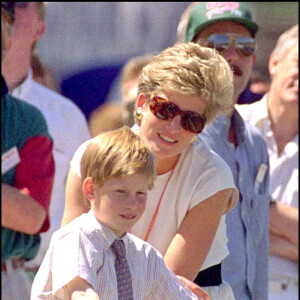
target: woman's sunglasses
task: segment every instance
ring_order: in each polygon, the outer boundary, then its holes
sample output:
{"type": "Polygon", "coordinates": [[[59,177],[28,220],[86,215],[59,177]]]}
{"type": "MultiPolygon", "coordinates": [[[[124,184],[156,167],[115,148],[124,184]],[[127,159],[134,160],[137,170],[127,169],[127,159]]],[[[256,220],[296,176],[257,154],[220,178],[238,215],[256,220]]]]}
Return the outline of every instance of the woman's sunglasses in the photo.
{"type": "Polygon", "coordinates": [[[173,118],[178,115],[181,115],[181,126],[186,130],[190,131],[190,132],[199,134],[204,128],[206,121],[205,117],[197,113],[190,111],[182,111],[177,105],[170,101],[161,97],[153,95],[148,100],[150,111],[158,118],[164,120],[168,120],[173,118]]]}
{"type": "Polygon", "coordinates": [[[219,53],[220,53],[226,50],[233,44],[234,44],[237,51],[244,56],[248,57],[254,54],[254,53],[256,49],[256,43],[255,39],[252,38],[247,36],[241,36],[238,34],[229,34],[225,33],[227,34],[215,34],[211,35],[207,38],[205,42],[205,46],[216,49],[219,53]]]}

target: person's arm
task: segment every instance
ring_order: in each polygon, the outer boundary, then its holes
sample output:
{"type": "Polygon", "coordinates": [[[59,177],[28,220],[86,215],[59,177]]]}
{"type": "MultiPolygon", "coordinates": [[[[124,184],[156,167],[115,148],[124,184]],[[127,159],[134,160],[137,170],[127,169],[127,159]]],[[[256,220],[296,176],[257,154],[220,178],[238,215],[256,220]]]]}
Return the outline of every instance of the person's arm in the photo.
{"type": "Polygon", "coordinates": [[[298,247],[284,237],[276,235],[271,232],[270,231],[269,244],[269,253],[273,255],[280,256],[288,259],[292,261],[297,263],[299,262],[299,258],[298,247]]]}
{"type": "Polygon", "coordinates": [[[299,223],[298,208],[288,206],[275,200],[270,206],[269,215],[269,221],[270,233],[283,236],[291,242],[295,247],[299,248],[299,236],[298,238],[299,230],[299,223]]]}
{"type": "Polygon", "coordinates": [[[14,187],[2,182],[2,226],[12,230],[19,231],[28,234],[36,234],[42,231],[46,231],[49,227],[49,218],[48,214],[54,177],[55,168],[52,150],[53,146],[52,140],[46,136],[41,135],[29,138],[24,145],[19,151],[20,159],[20,163],[16,166],[14,187]]]}
{"type": "Polygon", "coordinates": [[[2,182],[1,189],[1,216],[1,220],[2,226],[12,230],[19,231],[28,234],[34,234],[38,233],[43,224],[46,217],[46,212],[42,205],[41,205],[34,199],[16,188],[3,183],[2,182]]]}
{"type": "Polygon", "coordinates": [[[74,300],[75,299],[93,299],[97,300],[101,298],[95,296],[97,296],[97,295],[95,291],[94,291],[92,287],[87,281],[82,278],[78,276],[77,276],[67,284],[66,283],[66,288],[68,292],[69,298],[70,299],[74,300]],[[85,296],[87,297],[85,298],[78,298],[78,295],[85,296]],[[91,290],[93,291],[88,291],[91,290]],[[88,294],[88,298],[87,296],[88,294]]]}
{"type": "Polygon", "coordinates": [[[182,222],[164,257],[167,266],[176,274],[184,277],[192,281],[195,279],[208,253],[214,238],[222,216],[227,210],[230,197],[232,193],[232,189],[224,189],[198,204],[189,211],[182,222]]]}
{"type": "Polygon", "coordinates": [[[198,296],[198,300],[211,300],[211,298],[207,292],[203,290],[203,289],[193,282],[182,276],[178,275],[176,275],[179,280],[183,283],[197,296],[198,296]]]}
{"type": "Polygon", "coordinates": [[[68,176],[66,185],[65,200],[65,208],[61,226],[62,227],[66,225],[74,219],[79,216],[83,213],[86,213],[89,209],[84,199],[84,195],[83,193],[81,179],[75,172],[71,166],[68,176]]]}

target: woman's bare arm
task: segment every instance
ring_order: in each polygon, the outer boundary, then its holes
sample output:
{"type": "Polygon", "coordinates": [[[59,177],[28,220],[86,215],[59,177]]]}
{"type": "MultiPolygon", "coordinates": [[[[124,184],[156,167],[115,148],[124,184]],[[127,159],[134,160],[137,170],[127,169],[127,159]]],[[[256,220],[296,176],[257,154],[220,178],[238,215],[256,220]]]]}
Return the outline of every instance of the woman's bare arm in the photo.
{"type": "Polygon", "coordinates": [[[87,212],[89,209],[85,201],[84,196],[82,189],[82,186],[81,179],[74,171],[71,166],[68,176],[66,185],[65,202],[65,208],[61,226],[62,227],[66,225],[74,219],[79,216],[83,213],[87,212]]]}
{"type": "Polygon", "coordinates": [[[208,253],[220,222],[221,217],[227,210],[230,197],[232,193],[232,189],[225,189],[198,204],[188,212],[181,224],[179,229],[172,241],[164,257],[167,266],[177,275],[183,276],[192,281],[195,279],[208,253]]]}

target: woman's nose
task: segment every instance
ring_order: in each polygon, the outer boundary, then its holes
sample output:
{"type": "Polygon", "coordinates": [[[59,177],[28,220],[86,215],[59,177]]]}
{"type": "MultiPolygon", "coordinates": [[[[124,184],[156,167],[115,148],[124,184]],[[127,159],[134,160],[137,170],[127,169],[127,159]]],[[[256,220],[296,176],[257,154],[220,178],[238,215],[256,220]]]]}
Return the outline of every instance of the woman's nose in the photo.
{"type": "Polygon", "coordinates": [[[178,130],[181,129],[181,116],[180,114],[176,116],[168,121],[169,123],[168,125],[170,126],[168,127],[174,130],[178,130]]]}

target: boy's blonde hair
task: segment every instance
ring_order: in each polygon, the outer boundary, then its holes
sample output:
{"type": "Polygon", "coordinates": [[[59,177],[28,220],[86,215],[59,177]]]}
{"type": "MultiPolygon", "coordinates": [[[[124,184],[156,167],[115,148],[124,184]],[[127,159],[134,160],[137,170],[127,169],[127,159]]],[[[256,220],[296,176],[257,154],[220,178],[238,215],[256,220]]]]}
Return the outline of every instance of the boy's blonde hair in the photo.
{"type": "MultiPolygon", "coordinates": [[[[216,50],[201,46],[195,43],[182,43],[166,49],[153,58],[153,61],[148,64],[143,68],[138,87],[138,95],[143,94],[148,98],[152,93],[167,92],[175,92],[186,95],[195,96],[199,96],[199,102],[201,99],[206,102],[207,106],[204,114],[207,119],[207,123],[213,120],[218,114],[225,113],[233,104],[233,75],[229,65],[223,57],[216,52],[216,50]]],[[[142,121],[137,116],[135,109],[135,121],[140,126],[142,121]]]]}
{"type": "Polygon", "coordinates": [[[137,135],[133,133],[129,127],[123,126],[122,128],[100,134],[92,139],[82,157],[80,165],[82,182],[88,177],[91,177],[93,181],[97,186],[101,187],[104,183],[107,180],[114,177],[121,177],[138,173],[145,174],[148,178],[148,186],[150,190],[153,187],[156,176],[156,162],[155,157],[148,144],[137,135]]]}

